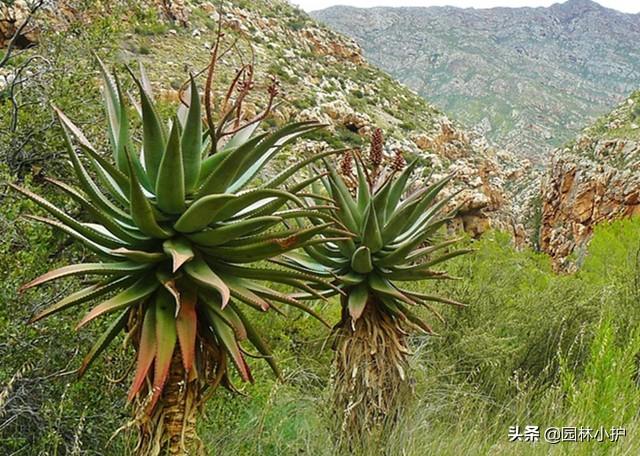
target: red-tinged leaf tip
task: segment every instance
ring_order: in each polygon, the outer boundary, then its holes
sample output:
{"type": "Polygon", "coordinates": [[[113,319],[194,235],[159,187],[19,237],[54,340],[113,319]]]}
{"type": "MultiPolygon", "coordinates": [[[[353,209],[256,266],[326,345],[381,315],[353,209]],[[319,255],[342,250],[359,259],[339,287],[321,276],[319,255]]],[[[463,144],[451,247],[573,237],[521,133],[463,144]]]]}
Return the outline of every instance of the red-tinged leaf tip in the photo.
{"type": "Polygon", "coordinates": [[[244,381],[253,383],[253,378],[249,367],[238,345],[236,350],[232,355],[241,378],[244,381]]]}
{"type": "Polygon", "coordinates": [[[245,372],[246,372],[247,380],[251,383],[253,384],[254,383],[254,379],[251,372],[249,365],[248,365],[243,356],[242,360],[244,364],[245,372]]]}
{"type": "Polygon", "coordinates": [[[153,389],[153,395],[147,411],[151,413],[161,396],[168,376],[174,352],[176,339],[175,306],[173,297],[161,288],[155,303],[156,311],[156,345],[157,349],[155,361],[155,367],[153,389]]]}
{"type": "Polygon", "coordinates": [[[195,307],[197,298],[196,293],[189,291],[182,294],[181,304],[176,321],[176,329],[182,356],[183,365],[186,372],[190,372],[194,364],[197,326],[197,316],[195,307]]]}
{"type": "Polygon", "coordinates": [[[155,310],[152,305],[145,314],[141,331],[136,371],[128,396],[129,403],[139,392],[155,358],[156,352],[155,310]]]}

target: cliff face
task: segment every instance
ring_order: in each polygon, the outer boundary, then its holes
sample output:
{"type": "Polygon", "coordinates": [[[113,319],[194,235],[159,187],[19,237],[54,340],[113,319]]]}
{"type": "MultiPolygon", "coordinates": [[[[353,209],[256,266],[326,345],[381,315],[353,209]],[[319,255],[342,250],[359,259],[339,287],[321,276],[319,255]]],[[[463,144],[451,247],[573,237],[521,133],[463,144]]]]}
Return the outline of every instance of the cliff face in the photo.
{"type": "Polygon", "coordinates": [[[555,151],[546,177],[542,187],[542,223],[540,235],[541,249],[553,256],[559,269],[571,269],[575,263],[573,259],[580,261],[595,224],[601,222],[640,214],[640,91],[635,93],[612,112],[598,121],[595,125],[583,131],[582,135],[570,146],[555,151]]]}
{"type": "Polygon", "coordinates": [[[355,39],[362,47],[367,58],[467,125],[480,129],[489,139],[521,156],[544,162],[547,151],[568,142],[586,125],[607,112],[639,85],[640,73],[640,14],[625,14],[605,8],[590,0],[569,0],[546,8],[518,8],[466,9],[447,7],[412,8],[355,8],[338,6],[311,13],[314,17],[355,39]]]}

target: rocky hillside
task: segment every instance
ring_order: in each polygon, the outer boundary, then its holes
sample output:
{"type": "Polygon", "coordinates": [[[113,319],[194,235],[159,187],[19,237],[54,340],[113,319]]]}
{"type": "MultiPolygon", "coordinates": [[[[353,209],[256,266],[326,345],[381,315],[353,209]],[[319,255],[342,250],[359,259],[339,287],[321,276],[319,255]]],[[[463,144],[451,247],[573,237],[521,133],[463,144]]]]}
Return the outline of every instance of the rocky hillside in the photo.
{"type": "Polygon", "coordinates": [[[579,262],[584,255],[585,247],[592,233],[594,225],[599,222],[640,214],[640,92],[639,90],[609,114],[598,120],[592,127],[588,128],[571,144],[554,152],[549,171],[542,188],[542,223],[540,235],[541,248],[553,256],[560,268],[572,268],[575,258],[579,262]]]}
{"type": "Polygon", "coordinates": [[[355,39],[363,48],[366,57],[467,125],[479,128],[491,139],[519,155],[541,161],[543,153],[572,139],[582,127],[608,111],[638,86],[640,71],[640,15],[625,14],[605,8],[590,0],[569,0],[546,8],[518,8],[466,9],[447,7],[413,8],[381,8],[359,9],[347,7],[334,7],[313,13],[314,17],[355,39]]]}
{"type": "MultiPolygon", "coordinates": [[[[166,16],[173,18],[173,22],[156,19],[158,9],[150,2],[126,19],[139,22],[125,26],[126,31],[105,59],[111,63],[144,63],[151,80],[157,82],[153,90],[165,100],[176,100],[187,70],[198,71],[207,65],[217,25],[221,19],[229,42],[238,37],[245,63],[254,57],[258,85],[267,82],[270,73],[280,80],[282,97],[272,122],[277,123],[291,118],[320,120],[328,125],[327,130],[308,139],[296,153],[311,153],[325,147],[367,147],[369,135],[374,127],[382,127],[387,138],[387,153],[402,150],[408,158],[419,156],[426,176],[433,170],[432,180],[454,171],[457,176],[451,190],[463,189],[454,202],[462,205],[459,224],[474,235],[479,235],[491,226],[522,233],[512,220],[510,189],[517,187],[517,178],[525,173],[522,163],[510,155],[493,149],[481,135],[465,130],[416,94],[366,62],[358,45],[353,41],[320,25],[301,11],[282,0],[249,0],[229,2],[181,2],[163,3],[166,16]]],[[[222,78],[228,78],[241,64],[240,60],[228,57],[220,69],[222,78]]],[[[86,20],[70,13],[74,21],[86,20]]],[[[257,113],[260,107],[258,101],[253,110],[257,113]]]]}

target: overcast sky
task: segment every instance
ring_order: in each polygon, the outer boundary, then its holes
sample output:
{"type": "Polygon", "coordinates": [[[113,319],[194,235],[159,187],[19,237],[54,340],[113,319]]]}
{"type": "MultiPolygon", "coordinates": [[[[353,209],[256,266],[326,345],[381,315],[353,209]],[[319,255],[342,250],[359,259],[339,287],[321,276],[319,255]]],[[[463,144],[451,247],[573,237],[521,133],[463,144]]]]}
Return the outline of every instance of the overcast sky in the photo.
{"type": "MultiPolygon", "coordinates": [[[[561,3],[564,1],[554,0],[289,0],[293,3],[298,5],[306,11],[311,11],[325,8],[335,5],[348,5],[362,7],[385,6],[443,6],[447,5],[463,7],[489,8],[499,6],[509,7],[536,6],[549,6],[555,3],[561,3]]],[[[596,0],[603,6],[625,12],[632,13],[640,13],[640,0],[596,0]]]]}

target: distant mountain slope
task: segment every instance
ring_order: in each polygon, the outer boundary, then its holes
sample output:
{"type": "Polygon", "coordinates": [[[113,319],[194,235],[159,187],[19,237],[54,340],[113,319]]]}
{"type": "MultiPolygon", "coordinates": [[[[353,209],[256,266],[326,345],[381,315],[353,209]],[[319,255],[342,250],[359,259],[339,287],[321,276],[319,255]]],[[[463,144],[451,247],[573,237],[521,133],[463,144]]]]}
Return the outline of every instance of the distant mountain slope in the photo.
{"type": "Polygon", "coordinates": [[[518,154],[538,159],[550,147],[559,146],[574,136],[583,126],[604,113],[638,87],[640,73],[640,15],[625,14],[605,8],[590,0],[570,0],[547,8],[462,9],[453,7],[360,9],[340,6],[312,13],[315,18],[352,37],[363,47],[365,56],[447,112],[469,125],[481,127],[489,138],[518,154]]]}
{"type": "MultiPolygon", "coordinates": [[[[640,215],[640,91],[637,91],[610,113],[585,130],[575,141],[554,152],[551,163],[542,187],[542,216],[540,238],[541,248],[553,256],[561,267],[571,267],[573,263],[567,261],[573,253],[579,262],[586,252],[586,245],[592,234],[594,225],[602,221],[640,215]]],[[[629,247],[637,250],[637,245],[629,247]]]]}

